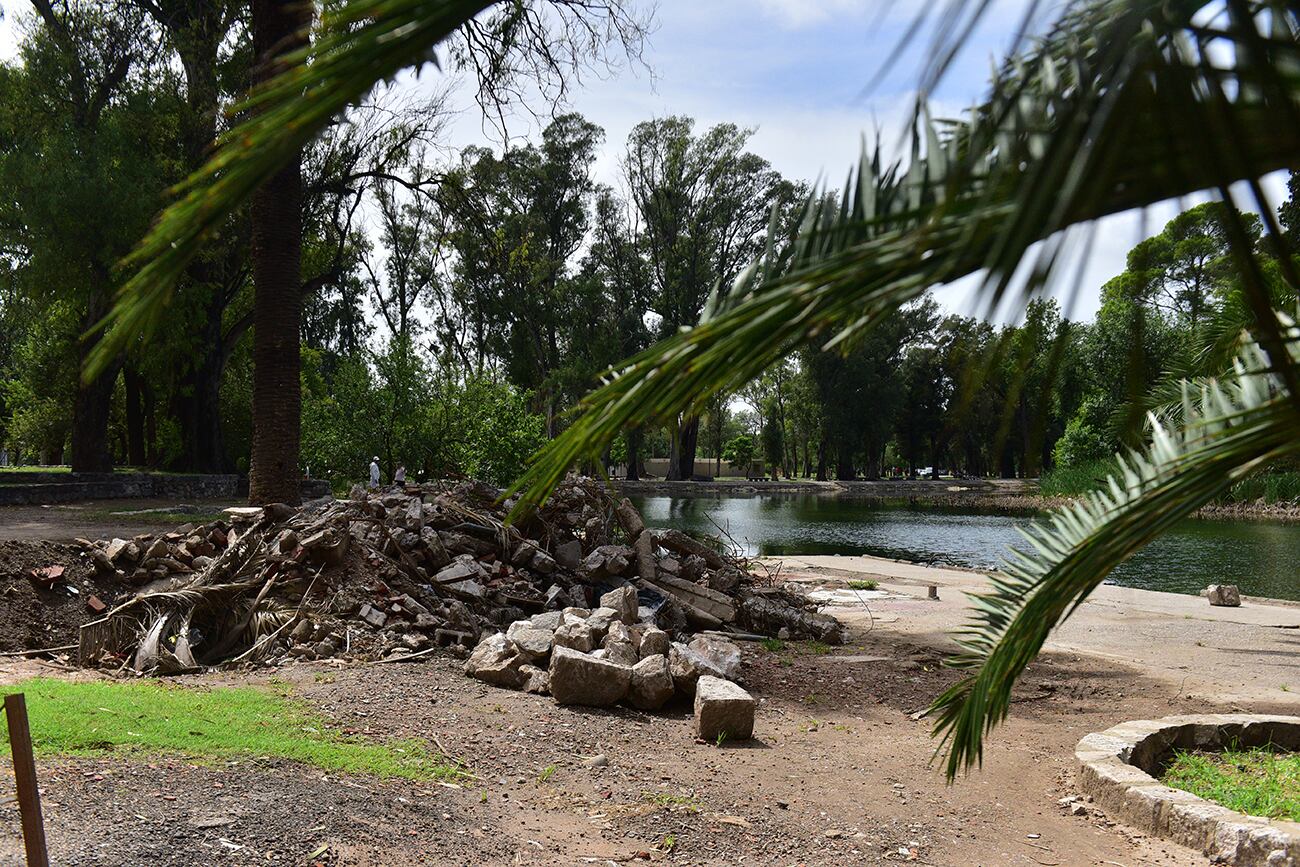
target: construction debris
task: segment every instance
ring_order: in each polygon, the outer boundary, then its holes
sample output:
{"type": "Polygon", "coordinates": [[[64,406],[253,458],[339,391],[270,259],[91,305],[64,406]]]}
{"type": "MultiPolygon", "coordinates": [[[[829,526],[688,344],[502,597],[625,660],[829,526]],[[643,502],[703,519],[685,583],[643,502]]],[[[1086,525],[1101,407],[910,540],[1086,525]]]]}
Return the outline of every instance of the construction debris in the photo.
{"type": "MultiPolygon", "coordinates": [[[[594,669],[588,661],[560,662],[559,685],[553,666],[558,647],[628,671],[615,702],[633,689],[632,667],[653,656],[671,664],[672,641],[697,630],[743,631],[837,640],[840,626],[797,592],[762,585],[739,561],[677,531],[652,532],[628,499],[617,501],[605,486],[588,478],[563,482],[544,506],[516,524],[504,522],[512,501],[500,502],[501,491],[479,482],[415,486],[368,492],[358,486],[345,501],[326,498],[301,507],[231,508],[218,522],[180,527],[174,532],[80,543],[101,576],[129,588],[124,598],[81,628],[81,664],[151,673],[172,673],[222,665],[322,659],[396,659],[440,645],[458,647],[490,683],[560,695],[578,674],[594,669]]],[[[638,702],[653,702],[665,685],[657,663],[643,669],[638,702]]],[[[707,669],[725,676],[728,666],[714,656],[707,669]]]]}

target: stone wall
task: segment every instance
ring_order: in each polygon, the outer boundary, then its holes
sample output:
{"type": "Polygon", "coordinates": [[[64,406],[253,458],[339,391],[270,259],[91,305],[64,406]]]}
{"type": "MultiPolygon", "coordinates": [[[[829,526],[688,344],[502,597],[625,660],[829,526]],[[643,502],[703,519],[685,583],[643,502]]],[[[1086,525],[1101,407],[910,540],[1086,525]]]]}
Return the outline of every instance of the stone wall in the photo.
{"type": "Polygon", "coordinates": [[[144,498],[154,497],[179,500],[236,499],[240,479],[238,475],[119,473],[108,474],[38,473],[14,472],[0,476],[0,505],[33,505],[103,499],[144,498]]]}

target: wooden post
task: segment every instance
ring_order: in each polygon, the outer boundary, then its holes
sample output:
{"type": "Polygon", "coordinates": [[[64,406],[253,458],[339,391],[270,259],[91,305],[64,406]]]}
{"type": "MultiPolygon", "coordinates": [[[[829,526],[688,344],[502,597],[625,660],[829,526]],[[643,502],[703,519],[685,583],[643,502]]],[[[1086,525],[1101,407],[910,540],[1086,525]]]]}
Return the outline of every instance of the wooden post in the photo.
{"type": "Polygon", "coordinates": [[[5,696],[4,703],[12,752],[18,798],[28,867],[49,867],[48,854],[41,810],[34,757],[24,694],[18,693],[5,696]]]}

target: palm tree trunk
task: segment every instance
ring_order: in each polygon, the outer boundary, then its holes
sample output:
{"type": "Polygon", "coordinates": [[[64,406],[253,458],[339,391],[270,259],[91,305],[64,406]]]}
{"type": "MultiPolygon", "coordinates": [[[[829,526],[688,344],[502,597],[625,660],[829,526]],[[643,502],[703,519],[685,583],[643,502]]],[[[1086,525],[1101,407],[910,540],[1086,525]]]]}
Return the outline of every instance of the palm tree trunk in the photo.
{"type": "MultiPolygon", "coordinates": [[[[253,427],[250,470],[250,504],[300,501],[299,457],[301,412],[300,357],[302,202],[301,153],[254,193],[251,210],[254,295],[253,393],[252,404],[253,427]]],[[[296,0],[252,0],[253,45],[256,59],[254,82],[265,81],[279,70],[273,58],[305,44],[309,6],[296,0]]]]}

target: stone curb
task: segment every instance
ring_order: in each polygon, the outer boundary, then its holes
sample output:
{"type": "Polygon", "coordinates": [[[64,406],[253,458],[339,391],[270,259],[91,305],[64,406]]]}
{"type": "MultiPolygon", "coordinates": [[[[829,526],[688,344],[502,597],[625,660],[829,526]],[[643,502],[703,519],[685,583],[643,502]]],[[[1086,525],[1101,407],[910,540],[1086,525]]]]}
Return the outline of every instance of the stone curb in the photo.
{"type": "Polygon", "coordinates": [[[1300,867],[1300,823],[1249,816],[1209,802],[1190,793],[1165,786],[1155,778],[1169,754],[1176,749],[1216,749],[1235,741],[1245,748],[1273,744],[1288,750],[1300,750],[1300,717],[1240,714],[1176,716],[1127,722],[1100,733],[1089,734],[1077,743],[1075,754],[1080,766],[1078,787],[1108,813],[1149,834],[1202,852],[1216,862],[1248,867],[1300,867]]]}

